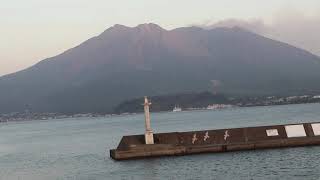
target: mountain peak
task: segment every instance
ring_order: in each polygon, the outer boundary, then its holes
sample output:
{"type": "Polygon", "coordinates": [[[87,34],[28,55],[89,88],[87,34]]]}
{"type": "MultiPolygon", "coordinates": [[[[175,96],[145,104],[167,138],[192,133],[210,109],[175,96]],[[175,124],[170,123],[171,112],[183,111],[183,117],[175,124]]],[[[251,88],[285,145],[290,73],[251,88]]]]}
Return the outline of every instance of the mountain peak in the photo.
{"type": "Polygon", "coordinates": [[[106,30],[117,30],[115,31],[121,30],[125,30],[131,28],[129,27],[124,25],[118,24],[116,24],[114,25],[108,29],[106,30]]]}
{"type": "Polygon", "coordinates": [[[120,24],[116,24],[111,27],[105,30],[102,34],[103,35],[107,34],[111,32],[115,32],[115,33],[119,32],[124,31],[130,28],[130,27],[125,26],[120,24]]]}
{"type": "Polygon", "coordinates": [[[153,30],[162,31],[166,30],[164,29],[158,25],[153,23],[143,23],[145,24],[140,24],[137,26],[136,27],[136,28],[141,30],[149,32],[147,31],[155,31],[153,30]]]}
{"type": "Polygon", "coordinates": [[[123,28],[127,29],[125,28],[130,28],[124,25],[118,24],[116,24],[112,27],[114,28],[118,28],[116,29],[120,28],[123,29],[123,28]]]}
{"type": "Polygon", "coordinates": [[[129,27],[124,25],[118,24],[116,24],[104,31],[102,34],[108,34],[108,32],[116,32],[116,33],[125,31],[130,30],[137,30],[144,33],[157,32],[167,31],[158,25],[153,23],[143,23],[145,24],[140,24],[135,27],[129,27]]]}

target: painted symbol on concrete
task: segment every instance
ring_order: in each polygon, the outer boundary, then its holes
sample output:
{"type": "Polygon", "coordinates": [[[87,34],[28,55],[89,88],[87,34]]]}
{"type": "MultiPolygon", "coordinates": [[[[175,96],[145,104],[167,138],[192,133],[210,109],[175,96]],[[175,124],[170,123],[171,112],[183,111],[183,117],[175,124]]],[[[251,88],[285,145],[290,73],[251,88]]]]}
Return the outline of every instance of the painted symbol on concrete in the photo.
{"type": "Polygon", "coordinates": [[[196,132],[193,136],[192,140],[192,144],[196,143],[194,142],[198,140],[197,137],[196,132]]]}
{"type": "Polygon", "coordinates": [[[208,135],[208,130],[205,134],[203,141],[204,140],[205,141],[209,138],[211,137],[208,135]]]}
{"type": "Polygon", "coordinates": [[[226,130],[224,136],[224,140],[227,140],[228,136],[229,137],[231,136],[229,135],[228,130],[226,130]]]}

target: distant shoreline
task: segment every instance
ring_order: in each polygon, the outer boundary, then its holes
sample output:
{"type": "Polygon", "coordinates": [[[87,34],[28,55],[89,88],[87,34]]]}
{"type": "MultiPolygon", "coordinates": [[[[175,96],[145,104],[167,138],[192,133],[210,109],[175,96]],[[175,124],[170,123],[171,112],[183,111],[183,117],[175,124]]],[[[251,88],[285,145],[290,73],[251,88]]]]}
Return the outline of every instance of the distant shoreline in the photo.
{"type": "MultiPolygon", "coordinates": [[[[18,119],[13,117],[8,117],[8,119],[4,120],[5,119],[0,119],[0,123],[18,122],[33,121],[42,121],[59,120],[77,118],[101,118],[120,117],[129,116],[139,114],[143,114],[143,112],[138,112],[136,113],[132,113],[112,114],[103,114],[105,115],[99,114],[101,115],[95,114],[86,114],[87,116],[84,115],[80,116],[80,114],[72,115],[61,115],[57,117],[37,118],[23,117],[27,115],[22,113],[18,119]]],[[[320,102],[320,101],[318,102],[296,103],[286,104],[281,104],[263,105],[241,106],[233,106],[232,108],[216,109],[214,110],[206,109],[182,110],[181,112],[204,111],[217,111],[234,109],[241,108],[261,107],[274,106],[292,105],[307,104],[319,104],[320,102]]],[[[152,111],[152,113],[171,113],[169,112],[176,113],[180,113],[180,112],[164,111],[152,111]]],[[[38,117],[42,114],[40,113],[33,113],[33,114],[38,116],[38,117]]],[[[1,118],[4,115],[0,115],[1,118]]],[[[29,114],[28,114],[29,117],[31,115],[29,114]]]]}

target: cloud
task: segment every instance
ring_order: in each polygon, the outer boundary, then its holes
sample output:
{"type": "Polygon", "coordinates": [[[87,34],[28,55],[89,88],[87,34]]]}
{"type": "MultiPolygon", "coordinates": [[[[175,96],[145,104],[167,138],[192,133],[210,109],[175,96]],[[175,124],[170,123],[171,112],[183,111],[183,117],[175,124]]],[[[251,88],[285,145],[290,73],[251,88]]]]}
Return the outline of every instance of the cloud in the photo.
{"type": "Polygon", "coordinates": [[[308,16],[302,13],[295,11],[289,11],[281,12],[276,14],[271,23],[266,23],[264,20],[260,19],[243,20],[237,19],[228,19],[212,23],[208,23],[200,26],[207,28],[226,27],[231,27],[238,26],[246,29],[253,32],[264,36],[273,39],[278,40],[309,51],[310,52],[319,56],[320,56],[320,15],[308,16]]]}

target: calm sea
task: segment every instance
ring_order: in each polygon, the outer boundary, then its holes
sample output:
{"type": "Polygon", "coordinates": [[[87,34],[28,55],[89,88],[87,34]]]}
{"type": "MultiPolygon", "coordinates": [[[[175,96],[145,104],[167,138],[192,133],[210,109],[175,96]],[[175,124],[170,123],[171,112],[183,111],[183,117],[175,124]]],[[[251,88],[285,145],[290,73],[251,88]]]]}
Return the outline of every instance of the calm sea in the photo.
{"type": "MultiPolygon", "coordinates": [[[[142,114],[129,116],[89,119],[85,118],[43,121],[15,122],[0,124],[0,180],[89,180],[122,179],[145,179],[149,180],[156,179],[241,179],[311,179],[320,180],[320,147],[308,147],[223,153],[161,158],[115,162],[109,158],[109,149],[115,148],[123,135],[142,134],[144,129],[144,120],[142,114]]],[[[263,107],[240,108],[217,111],[201,111],[174,113],[152,113],[152,126],[155,132],[163,132],[226,128],[267,125],[291,123],[320,121],[320,104],[305,104],[303,105],[294,105],[263,107]]]]}

